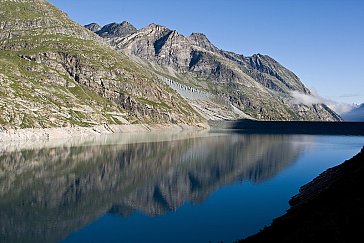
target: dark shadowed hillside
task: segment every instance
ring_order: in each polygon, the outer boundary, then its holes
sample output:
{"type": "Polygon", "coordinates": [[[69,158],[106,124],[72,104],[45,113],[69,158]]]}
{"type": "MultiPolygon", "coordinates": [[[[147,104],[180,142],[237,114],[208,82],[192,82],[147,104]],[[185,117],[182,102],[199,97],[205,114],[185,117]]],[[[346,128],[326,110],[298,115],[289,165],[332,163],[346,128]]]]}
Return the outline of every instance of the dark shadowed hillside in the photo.
{"type": "Polygon", "coordinates": [[[271,226],[264,229],[259,233],[239,242],[360,242],[363,238],[364,224],[363,220],[364,214],[364,197],[362,190],[364,183],[364,147],[359,154],[341,164],[326,171],[312,181],[301,188],[299,194],[293,197],[290,201],[291,207],[286,214],[274,220],[271,226]]]}

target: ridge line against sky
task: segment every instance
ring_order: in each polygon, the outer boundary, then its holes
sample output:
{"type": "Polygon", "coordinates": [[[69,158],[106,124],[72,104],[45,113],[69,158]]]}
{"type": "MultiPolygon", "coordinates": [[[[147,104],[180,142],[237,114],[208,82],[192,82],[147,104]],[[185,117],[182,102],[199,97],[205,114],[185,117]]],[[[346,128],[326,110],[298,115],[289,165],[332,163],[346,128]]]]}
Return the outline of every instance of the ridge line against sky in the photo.
{"type": "Polygon", "coordinates": [[[298,75],[303,83],[308,87],[315,90],[321,96],[334,101],[359,104],[364,102],[364,76],[360,74],[364,67],[364,1],[356,0],[341,1],[337,0],[311,0],[301,1],[279,0],[272,1],[264,0],[221,0],[217,1],[199,0],[186,0],[176,1],[156,0],[152,1],[144,0],[105,0],[101,1],[71,0],[48,0],[53,4],[68,14],[71,19],[83,25],[93,22],[103,25],[113,22],[121,22],[125,20],[129,22],[139,29],[151,23],[161,24],[175,30],[184,35],[189,35],[193,32],[200,32],[206,34],[213,44],[222,49],[245,55],[251,55],[255,53],[262,53],[270,56],[298,75]]]}

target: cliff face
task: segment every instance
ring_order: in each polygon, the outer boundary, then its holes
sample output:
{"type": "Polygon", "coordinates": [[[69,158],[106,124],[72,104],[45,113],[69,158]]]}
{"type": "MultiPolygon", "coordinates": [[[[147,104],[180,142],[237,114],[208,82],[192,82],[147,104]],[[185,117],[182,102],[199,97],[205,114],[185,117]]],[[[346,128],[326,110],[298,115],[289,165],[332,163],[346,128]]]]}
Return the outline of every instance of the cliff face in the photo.
{"type": "MultiPolygon", "coordinates": [[[[146,143],[140,142],[116,145],[108,144],[92,145],[88,142],[77,144],[66,143],[60,146],[47,148],[4,151],[0,152],[0,205],[1,209],[0,220],[0,240],[6,242],[28,242],[51,241],[58,242],[76,229],[85,225],[107,212],[127,216],[137,211],[150,215],[161,215],[175,210],[186,202],[191,201],[197,203],[201,202],[211,193],[221,186],[243,180],[248,180],[257,182],[268,179],[293,162],[299,154],[302,148],[295,143],[290,143],[290,136],[244,136],[238,135],[201,137],[189,135],[183,139],[178,135],[177,140],[167,141],[163,140],[146,143]]],[[[119,144],[123,139],[117,138],[119,144]]]]}
{"type": "MultiPolygon", "coordinates": [[[[156,73],[181,85],[186,89],[194,88],[201,92],[207,92],[211,96],[207,99],[190,99],[189,103],[204,116],[210,119],[231,119],[240,117],[268,120],[314,120],[337,121],[342,119],[326,106],[322,104],[307,105],[297,104],[291,94],[295,91],[307,95],[311,95],[310,91],[304,86],[297,76],[269,56],[258,54],[248,57],[230,52],[220,50],[213,45],[204,34],[194,33],[187,37],[180,34],[176,31],[160,25],[153,24],[125,36],[102,36],[119,52],[127,55],[144,65],[153,68],[156,73]],[[213,109],[216,113],[210,114],[213,109]]],[[[182,96],[184,92],[179,92],[182,96]]]]}
{"type": "MultiPolygon", "coordinates": [[[[152,73],[125,56],[117,53],[97,36],[69,19],[66,14],[57,9],[46,1],[40,0],[21,0],[15,1],[1,0],[0,21],[0,101],[0,125],[10,128],[81,126],[88,126],[105,123],[114,124],[145,123],[183,123],[194,124],[202,120],[200,116],[174,91],[160,80],[152,73]]],[[[129,32],[121,34],[119,26],[109,26],[108,33],[118,36],[132,32],[132,27],[129,26],[129,32]]],[[[94,24],[89,29],[96,30],[100,28],[94,24]]],[[[124,22],[123,29],[128,25],[124,22]]]]}

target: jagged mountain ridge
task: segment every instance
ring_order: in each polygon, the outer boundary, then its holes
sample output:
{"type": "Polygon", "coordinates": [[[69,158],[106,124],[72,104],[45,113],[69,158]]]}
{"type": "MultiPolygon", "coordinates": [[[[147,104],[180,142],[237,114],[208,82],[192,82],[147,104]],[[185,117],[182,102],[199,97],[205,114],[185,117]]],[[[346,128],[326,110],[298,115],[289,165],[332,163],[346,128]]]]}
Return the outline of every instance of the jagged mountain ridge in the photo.
{"type": "Polygon", "coordinates": [[[294,103],[291,92],[297,91],[308,95],[312,94],[292,71],[291,72],[269,56],[258,54],[248,57],[219,49],[212,44],[204,34],[198,33],[193,33],[189,36],[183,36],[176,31],[153,23],[137,31],[124,36],[104,36],[105,40],[118,51],[153,69],[158,73],[188,87],[195,88],[219,97],[221,102],[211,99],[207,101],[188,101],[192,106],[204,115],[206,110],[211,110],[214,105],[220,109],[224,107],[232,113],[237,109],[249,117],[256,119],[273,120],[320,120],[337,121],[342,119],[329,108],[322,104],[307,105],[294,103]],[[203,109],[204,104],[208,109],[203,109]]]}
{"type": "MultiPolygon", "coordinates": [[[[202,121],[201,114],[206,118],[233,119],[241,117],[274,120],[311,119],[332,120],[324,106],[307,107],[294,104],[290,105],[282,105],[290,96],[278,89],[286,89],[286,85],[278,79],[283,80],[290,75],[265,63],[265,58],[249,61],[250,65],[260,70],[250,76],[240,69],[236,67],[236,63],[243,62],[247,58],[219,50],[202,34],[194,34],[189,37],[185,37],[165,27],[153,24],[139,31],[127,22],[108,25],[104,29],[94,23],[88,26],[91,30],[104,33],[103,40],[71,20],[67,15],[44,0],[1,0],[0,21],[0,80],[2,84],[0,88],[0,126],[7,128],[37,128],[71,126],[91,126],[104,123],[113,124],[148,123],[180,123],[195,124],[202,121]],[[278,88],[268,89],[251,77],[255,75],[259,76],[262,83],[278,88]],[[278,96],[271,92],[275,89],[284,95],[278,96]],[[113,50],[104,40],[113,45],[113,50]],[[267,78],[275,77],[274,82],[267,78]]],[[[289,83],[294,89],[300,86],[289,83]]]]}
{"type": "MultiPolygon", "coordinates": [[[[115,23],[112,23],[104,26],[95,31],[93,32],[95,32],[102,37],[121,37],[125,36],[129,34],[135,33],[137,30],[135,27],[126,21],[123,21],[123,22],[119,24],[115,23]]],[[[97,23],[96,25],[92,26],[85,27],[92,31],[92,27],[93,28],[97,27],[97,23]]]]}
{"type": "MultiPolygon", "coordinates": [[[[0,126],[7,128],[37,128],[71,126],[89,126],[106,123],[112,124],[149,123],[182,123],[195,124],[203,119],[174,91],[158,79],[156,75],[127,57],[116,52],[98,36],[68,18],[66,14],[44,0],[1,0],[0,21],[0,79],[1,83],[0,92],[0,126]]],[[[99,28],[94,24],[93,29],[99,28]]]]}

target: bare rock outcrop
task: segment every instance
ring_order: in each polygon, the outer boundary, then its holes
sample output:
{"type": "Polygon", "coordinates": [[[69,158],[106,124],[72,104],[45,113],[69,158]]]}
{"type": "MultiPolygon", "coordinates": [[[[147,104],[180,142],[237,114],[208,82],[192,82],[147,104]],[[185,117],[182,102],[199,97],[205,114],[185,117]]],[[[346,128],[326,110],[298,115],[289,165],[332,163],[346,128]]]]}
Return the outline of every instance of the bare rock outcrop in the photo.
{"type": "MultiPolygon", "coordinates": [[[[0,116],[0,126],[9,129],[32,128],[69,127],[77,126],[90,127],[105,124],[130,124],[141,123],[156,124],[160,123],[179,124],[196,124],[203,120],[180,95],[159,79],[156,75],[124,55],[119,54],[103,41],[100,37],[69,19],[67,15],[46,1],[29,0],[19,1],[2,0],[1,4],[0,19],[0,80],[2,84],[0,88],[0,105],[2,112],[0,116]]],[[[134,32],[135,28],[126,22],[105,27],[103,31],[107,31],[112,36],[122,36],[134,32]]],[[[95,31],[99,28],[97,24],[90,24],[89,28],[95,31]]]]}
{"type": "MultiPolygon", "coordinates": [[[[211,97],[222,97],[226,102],[221,103],[211,98],[211,108],[218,105],[221,110],[230,108],[230,114],[234,114],[233,106],[247,116],[260,120],[309,120],[340,121],[341,117],[323,104],[304,104],[294,102],[293,91],[310,96],[310,92],[295,74],[284,67],[272,58],[266,55],[258,54],[248,57],[219,49],[213,45],[203,33],[194,33],[187,37],[180,34],[176,31],[157,24],[151,24],[146,27],[125,36],[104,36],[109,44],[118,51],[129,56],[143,65],[150,67],[158,74],[173,80],[211,94],[211,97]]],[[[208,112],[200,109],[195,109],[206,117],[208,112]]],[[[196,102],[188,100],[191,106],[196,107],[196,102]]],[[[240,116],[235,112],[236,118],[240,116]]]]}

